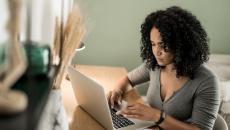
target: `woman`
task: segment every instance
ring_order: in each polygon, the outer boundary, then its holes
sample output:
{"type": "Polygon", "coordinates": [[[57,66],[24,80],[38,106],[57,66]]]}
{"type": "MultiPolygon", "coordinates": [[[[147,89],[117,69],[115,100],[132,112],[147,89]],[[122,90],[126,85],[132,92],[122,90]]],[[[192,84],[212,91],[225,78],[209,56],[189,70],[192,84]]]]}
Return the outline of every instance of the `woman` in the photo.
{"type": "Polygon", "coordinates": [[[141,56],[144,62],[143,64],[129,73],[119,81],[115,89],[109,93],[108,98],[109,103],[113,106],[114,104],[119,102],[128,84],[133,86],[150,80],[149,88],[146,95],[149,106],[137,103],[135,104],[129,104],[126,109],[122,110],[121,114],[126,117],[155,122],[160,129],[171,130],[212,130],[217,115],[220,102],[219,96],[219,92],[217,83],[217,79],[212,72],[203,66],[203,63],[208,60],[209,51],[207,34],[196,17],[189,12],[179,7],[174,6],[163,10],[159,10],[148,15],[141,27],[141,56]]]}

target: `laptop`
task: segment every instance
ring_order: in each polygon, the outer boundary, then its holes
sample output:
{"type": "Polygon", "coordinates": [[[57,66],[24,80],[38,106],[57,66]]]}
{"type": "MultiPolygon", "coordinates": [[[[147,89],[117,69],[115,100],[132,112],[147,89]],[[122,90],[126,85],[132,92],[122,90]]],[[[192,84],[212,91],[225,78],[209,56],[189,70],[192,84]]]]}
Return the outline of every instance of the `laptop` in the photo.
{"type": "Polygon", "coordinates": [[[79,105],[105,128],[108,130],[130,130],[141,129],[154,125],[154,122],[148,121],[143,121],[135,119],[129,119],[124,117],[120,115],[115,114],[117,110],[111,108],[108,103],[103,87],[95,81],[86,76],[79,72],[71,66],[69,66],[68,69],[68,73],[74,92],[77,101],[79,105]]]}

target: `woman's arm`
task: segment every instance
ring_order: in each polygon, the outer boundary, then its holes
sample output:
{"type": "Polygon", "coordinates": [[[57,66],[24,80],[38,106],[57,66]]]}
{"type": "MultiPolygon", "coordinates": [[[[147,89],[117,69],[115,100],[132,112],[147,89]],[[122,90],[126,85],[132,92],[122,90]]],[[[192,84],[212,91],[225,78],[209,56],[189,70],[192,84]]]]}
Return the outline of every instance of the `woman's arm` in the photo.
{"type": "MultiPolygon", "coordinates": [[[[199,86],[194,94],[193,106],[193,110],[192,110],[190,123],[184,122],[176,119],[169,115],[167,115],[165,119],[159,126],[166,130],[197,130],[202,129],[208,130],[212,130],[218,113],[219,103],[219,92],[217,82],[215,77],[210,77],[203,80],[199,84],[199,86]]],[[[136,103],[138,104],[133,104],[129,105],[126,109],[121,112],[121,114],[127,117],[134,118],[142,120],[151,121],[157,122],[160,118],[160,110],[157,109],[152,107],[136,103]]]]}
{"type": "Polygon", "coordinates": [[[115,89],[114,90],[120,91],[123,96],[123,93],[127,91],[128,88],[126,87],[131,86],[133,85],[131,84],[129,79],[128,78],[126,74],[125,76],[121,77],[120,80],[119,79],[116,85],[117,86],[114,86],[115,89]]]}
{"type": "Polygon", "coordinates": [[[149,80],[149,71],[146,67],[145,63],[144,63],[132,71],[128,73],[129,74],[124,76],[119,80],[118,81],[114,87],[114,90],[110,91],[107,96],[108,101],[111,106],[113,107],[115,103],[121,103],[121,100],[124,93],[125,92],[128,90],[128,86],[134,86],[140,83],[142,83],[149,80]]]}
{"type": "Polygon", "coordinates": [[[121,102],[123,95],[127,90],[129,85],[131,85],[129,80],[127,76],[124,76],[119,80],[118,81],[114,87],[114,89],[108,93],[107,98],[109,104],[113,107],[116,105],[114,104],[121,104],[121,102]]]}
{"type": "MultiPolygon", "coordinates": [[[[141,120],[151,121],[156,122],[160,119],[161,111],[155,108],[153,108],[149,106],[144,105],[144,104],[137,103],[135,104],[129,104],[126,109],[124,109],[121,113],[124,117],[131,118],[133,118],[141,120]]],[[[201,130],[196,125],[180,121],[168,115],[167,114],[163,122],[158,125],[165,130],[201,130]]]]}
{"type": "Polygon", "coordinates": [[[176,119],[170,116],[166,116],[165,120],[159,125],[159,126],[165,130],[202,130],[199,128],[194,124],[183,122],[176,119]]]}

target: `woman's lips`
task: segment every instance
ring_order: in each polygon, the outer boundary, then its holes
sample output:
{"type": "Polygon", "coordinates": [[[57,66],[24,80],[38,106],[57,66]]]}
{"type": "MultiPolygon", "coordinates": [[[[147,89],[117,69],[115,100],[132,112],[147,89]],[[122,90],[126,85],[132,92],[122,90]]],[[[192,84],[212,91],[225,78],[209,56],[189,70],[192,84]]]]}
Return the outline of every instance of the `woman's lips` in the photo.
{"type": "Polygon", "coordinates": [[[162,61],[164,59],[159,58],[155,58],[159,61],[162,61]]]}

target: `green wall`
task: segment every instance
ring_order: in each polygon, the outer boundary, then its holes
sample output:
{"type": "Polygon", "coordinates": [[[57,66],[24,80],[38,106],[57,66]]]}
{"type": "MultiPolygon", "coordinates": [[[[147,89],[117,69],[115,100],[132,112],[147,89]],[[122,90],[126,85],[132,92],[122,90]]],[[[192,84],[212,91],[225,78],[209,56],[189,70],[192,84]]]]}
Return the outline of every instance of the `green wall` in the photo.
{"type": "Polygon", "coordinates": [[[189,10],[198,17],[202,24],[205,28],[209,36],[210,40],[210,45],[211,53],[219,53],[230,54],[230,19],[229,15],[230,11],[229,4],[230,6],[230,0],[80,0],[82,1],[77,0],[78,3],[83,12],[83,14],[86,19],[87,34],[84,40],[86,45],[86,49],[76,54],[73,60],[73,63],[86,64],[102,65],[117,66],[125,66],[129,70],[134,68],[141,63],[141,59],[139,55],[140,31],[140,26],[147,14],[158,9],[164,9],[172,5],[177,5],[189,10]]]}

